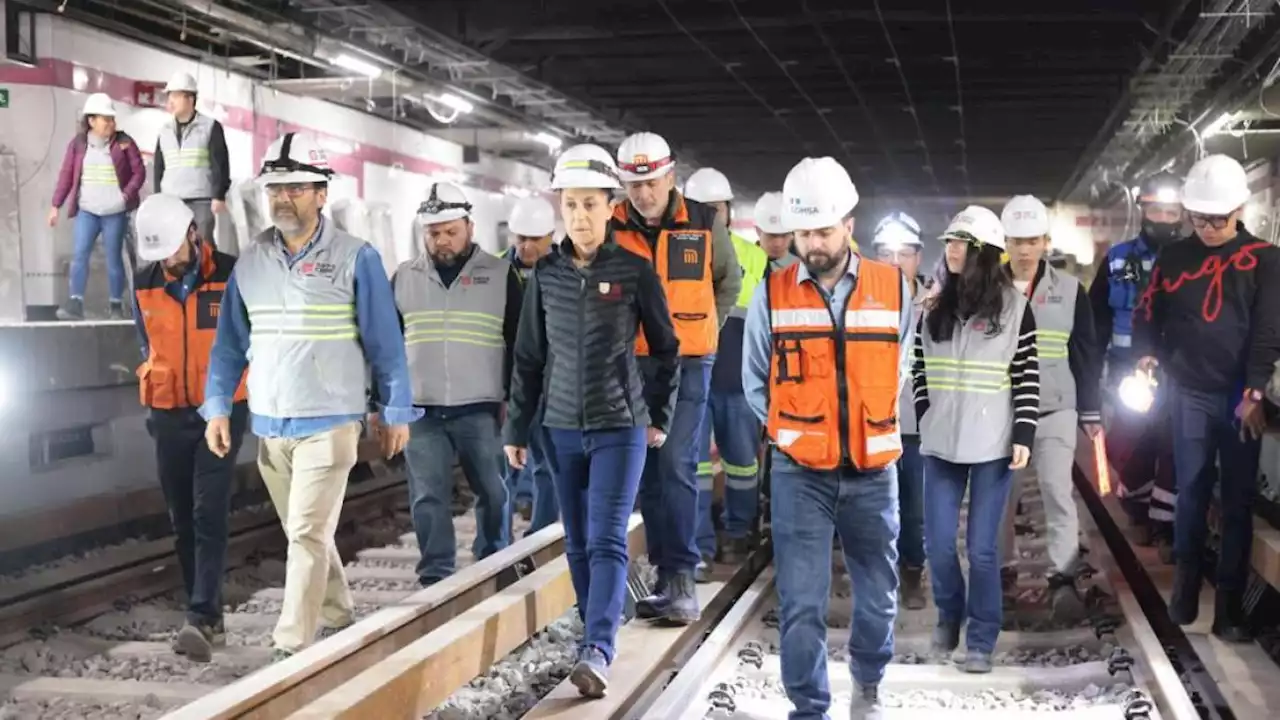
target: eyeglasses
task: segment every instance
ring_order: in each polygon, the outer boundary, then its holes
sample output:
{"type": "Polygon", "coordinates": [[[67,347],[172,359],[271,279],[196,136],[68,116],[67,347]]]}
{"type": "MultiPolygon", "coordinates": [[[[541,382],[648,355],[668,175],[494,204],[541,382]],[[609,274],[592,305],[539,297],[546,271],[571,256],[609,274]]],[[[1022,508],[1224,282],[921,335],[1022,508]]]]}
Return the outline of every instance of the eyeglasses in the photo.
{"type": "Polygon", "coordinates": [[[1230,220],[1231,215],[1220,215],[1214,216],[1195,213],[1188,213],[1188,218],[1193,227],[1200,229],[1207,227],[1211,227],[1216,230],[1222,230],[1226,228],[1230,220]]]}
{"type": "Polygon", "coordinates": [[[293,198],[299,197],[308,191],[316,189],[314,183],[291,183],[289,184],[274,184],[266,186],[266,190],[269,196],[277,197],[283,195],[293,198]]]}

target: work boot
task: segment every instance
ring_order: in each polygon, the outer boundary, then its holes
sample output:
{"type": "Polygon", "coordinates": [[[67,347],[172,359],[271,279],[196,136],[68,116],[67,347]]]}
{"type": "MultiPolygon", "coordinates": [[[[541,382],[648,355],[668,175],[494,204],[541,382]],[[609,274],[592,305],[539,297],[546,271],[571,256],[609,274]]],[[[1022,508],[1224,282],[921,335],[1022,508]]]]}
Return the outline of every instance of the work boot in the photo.
{"type": "Polygon", "coordinates": [[[193,623],[189,621],[184,624],[175,637],[172,644],[172,648],[175,653],[186,657],[194,662],[206,663],[211,661],[213,648],[225,646],[225,630],[221,622],[214,625],[193,623]]]}
{"type": "Polygon", "coordinates": [[[608,681],[608,664],[603,652],[594,646],[586,646],[579,650],[577,661],[570,673],[569,680],[579,691],[582,696],[593,699],[603,698],[606,694],[608,681]]]}
{"type": "Polygon", "coordinates": [[[669,604],[661,618],[669,623],[679,625],[687,625],[700,620],[700,608],[697,596],[694,576],[692,572],[683,571],[675,573],[669,582],[669,604]]]}
{"type": "Polygon", "coordinates": [[[669,584],[668,576],[660,569],[652,591],[648,596],[636,601],[635,614],[638,619],[655,619],[664,615],[670,603],[667,593],[669,584]]]}
{"type": "Polygon", "coordinates": [[[949,654],[954,652],[959,645],[961,627],[959,623],[939,622],[933,632],[931,642],[931,652],[938,654],[949,654]]]}
{"type": "Polygon", "coordinates": [[[880,720],[883,716],[883,706],[878,695],[878,685],[863,685],[859,684],[853,693],[850,705],[849,720],[880,720]]]}
{"type": "Polygon", "coordinates": [[[986,653],[976,650],[968,650],[966,654],[962,668],[964,672],[972,674],[984,674],[992,672],[993,663],[991,653],[986,653]]]}
{"type": "Polygon", "coordinates": [[[1183,626],[1192,624],[1197,620],[1201,582],[1201,575],[1200,568],[1189,563],[1178,563],[1175,570],[1174,583],[1168,607],[1169,617],[1175,623],[1183,626]]]}
{"type": "Polygon", "coordinates": [[[903,608],[910,610],[920,610],[926,608],[927,602],[923,586],[923,567],[903,566],[900,570],[900,598],[903,608]]]}
{"type": "Polygon", "coordinates": [[[1214,622],[1212,628],[1212,633],[1225,642],[1234,643],[1250,643],[1253,639],[1253,633],[1249,626],[1247,614],[1244,610],[1242,596],[1238,592],[1218,590],[1215,595],[1214,622]]]}
{"type": "Polygon", "coordinates": [[[83,300],[80,298],[72,297],[61,307],[57,309],[56,314],[57,319],[64,321],[78,321],[84,319],[83,300]]]}
{"type": "Polygon", "coordinates": [[[126,319],[122,301],[118,300],[113,300],[109,302],[108,319],[115,320],[121,320],[126,319]]]}
{"type": "Polygon", "coordinates": [[[1086,611],[1085,604],[1076,587],[1074,578],[1067,575],[1055,573],[1048,578],[1048,584],[1051,600],[1052,613],[1055,621],[1065,625],[1076,625],[1085,617],[1086,611]]]}

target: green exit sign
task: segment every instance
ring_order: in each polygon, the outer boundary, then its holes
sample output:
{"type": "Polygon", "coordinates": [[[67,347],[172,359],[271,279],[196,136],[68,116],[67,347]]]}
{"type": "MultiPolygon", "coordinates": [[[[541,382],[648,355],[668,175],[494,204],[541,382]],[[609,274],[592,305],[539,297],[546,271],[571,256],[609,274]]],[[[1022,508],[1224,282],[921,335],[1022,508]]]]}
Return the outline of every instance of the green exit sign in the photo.
{"type": "Polygon", "coordinates": [[[0,88],[0,108],[9,108],[10,97],[9,90],[6,88],[0,88]]]}

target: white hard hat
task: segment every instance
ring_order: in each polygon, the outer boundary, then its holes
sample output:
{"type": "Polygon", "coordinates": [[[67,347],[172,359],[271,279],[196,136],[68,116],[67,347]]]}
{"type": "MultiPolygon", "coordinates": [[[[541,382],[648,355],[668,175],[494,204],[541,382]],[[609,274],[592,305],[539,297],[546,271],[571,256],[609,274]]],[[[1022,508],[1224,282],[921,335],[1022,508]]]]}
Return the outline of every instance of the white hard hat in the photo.
{"type": "Polygon", "coordinates": [[[1050,231],[1050,223],[1048,209],[1039,199],[1030,195],[1020,195],[1012,197],[1002,210],[1001,220],[1006,237],[1021,238],[1037,238],[1048,235],[1050,231]]]}
{"type": "Polygon", "coordinates": [[[590,144],[579,144],[566,149],[557,159],[552,178],[552,189],[559,190],[575,188],[616,190],[621,188],[620,178],[618,168],[612,156],[601,146],[590,144]]]}
{"type": "Polygon", "coordinates": [[[316,141],[314,137],[308,134],[290,132],[274,141],[265,154],[259,179],[265,185],[317,182],[328,182],[334,173],[329,164],[327,153],[316,141]]]}
{"type": "Polygon", "coordinates": [[[626,182],[634,182],[658,178],[670,173],[674,168],[674,159],[669,145],[665,139],[655,133],[641,132],[627,137],[620,145],[617,152],[617,162],[621,179],[626,182]]]}
{"type": "Polygon", "coordinates": [[[191,74],[181,71],[174,74],[164,88],[165,94],[173,91],[197,93],[197,85],[196,80],[191,74]]]}
{"type": "Polygon", "coordinates": [[[1182,190],[1182,204],[1187,211],[1205,215],[1220,216],[1227,215],[1242,207],[1252,195],[1245,170],[1237,161],[1225,155],[1217,154],[1205,157],[1194,165],[1188,173],[1182,190]]]}
{"type": "Polygon", "coordinates": [[[420,204],[417,215],[421,223],[428,225],[443,223],[470,217],[472,206],[463,190],[455,184],[446,182],[437,182],[432,184],[427,199],[420,204]]]}
{"type": "Polygon", "coordinates": [[[734,197],[730,184],[726,176],[719,171],[711,168],[702,168],[693,173],[687,181],[684,188],[684,196],[697,202],[710,203],[731,201],[734,197]]]}
{"type": "Polygon", "coordinates": [[[136,235],[138,239],[138,257],[145,262],[157,262],[172,256],[182,245],[194,220],[194,213],[181,199],[175,196],[161,193],[151,195],[141,202],[136,215],[136,235]]]}
{"type": "Polygon", "coordinates": [[[83,107],[82,115],[87,116],[98,116],[115,117],[116,113],[113,102],[107,94],[103,93],[94,93],[87,98],[83,107]]]}
{"type": "Polygon", "coordinates": [[[782,223],[781,215],[783,200],[781,192],[769,192],[764,194],[757,200],[753,212],[753,218],[756,226],[767,234],[780,235],[789,232],[782,223]]]}
{"type": "Polygon", "coordinates": [[[921,229],[917,221],[909,215],[903,212],[894,212],[887,216],[878,223],[873,234],[873,245],[883,245],[893,248],[899,248],[905,246],[921,246],[920,236],[921,229]]]}
{"type": "Polygon", "coordinates": [[[831,157],[802,159],[788,174],[783,185],[783,195],[782,224],[789,230],[813,230],[838,225],[856,206],[860,197],[846,169],[831,157]]]}
{"type": "Polygon", "coordinates": [[[508,229],[517,235],[524,237],[544,237],[553,233],[555,229],[555,210],[546,200],[540,197],[521,198],[516,204],[511,213],[508,222],[508,229]]]}
{"type": "Polygon", "coordinates": [[[938,238],[945,241],[953,239],[975,241],[1004,250],[1006,246],[1006,237],[1002,223],[992,210],[981,206],[970,205],[954,217],[944,233],[938,238]]]}

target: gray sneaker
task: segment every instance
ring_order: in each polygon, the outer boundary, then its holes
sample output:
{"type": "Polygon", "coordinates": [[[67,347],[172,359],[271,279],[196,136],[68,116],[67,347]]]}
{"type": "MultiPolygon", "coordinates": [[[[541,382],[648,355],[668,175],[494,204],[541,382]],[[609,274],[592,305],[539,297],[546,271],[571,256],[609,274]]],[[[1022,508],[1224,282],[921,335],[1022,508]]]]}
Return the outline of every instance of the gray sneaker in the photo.
{"type": "Polygon", "coordinates": [[[878,685],[859,685],[855,690],[851,700],[849,714],[850,720],[880,720],[884,717],[883,706],[878,696],[878,685]]]}
{"type": "Polygon", "coordinates": [[[72,297],[61,307],[57,309],[56,314],[57,319],[64,321],[78,321],[84,319],[83,299],[72,297]]]}
{"type": "Polygon", "coordinates": [[[225,632],[214,632],[222,628],[209,625],[196,624],[188,621],[182,627],[174,638],[172,648],[175,653],[186,657],[194,662],[207,663],[211,661],[214,645],[225,646],[225,632]]]}
{"type": "Polygon", "coordinates": [[[975,650],[968,650],[962,668],[964,672],[974,674],[984,674],[992,672],[992,658],[991,654],[975,650]]]}

